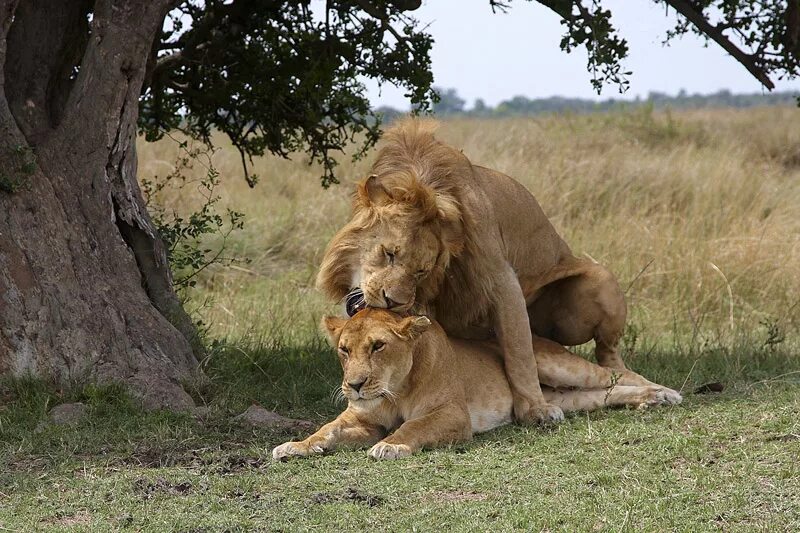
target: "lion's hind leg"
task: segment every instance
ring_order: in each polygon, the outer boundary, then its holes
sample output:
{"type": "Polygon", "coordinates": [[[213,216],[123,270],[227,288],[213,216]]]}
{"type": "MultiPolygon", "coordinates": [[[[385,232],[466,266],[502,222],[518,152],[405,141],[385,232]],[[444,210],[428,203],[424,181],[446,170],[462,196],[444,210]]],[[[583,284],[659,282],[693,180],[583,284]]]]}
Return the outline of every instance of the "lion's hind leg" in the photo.
{"type": "Polygon", "coordinates": [[[623,386],[619,385],[605,389],[579,390],[563,390],[547,389],[543,390],[544,396],[548,402],[559,406],[564,412],[585,411],[590,411],[608,407],[629,406],[637,408],[643,408],[660,405],[671,405],[680,403],[682,399],[679,393],[666,387],[652,386],[623,386]]]}
{"type": "Polygon", "coordinates": [[[539,379],[542,384],[555,388],[604,389],[615,385],[632,386],[658,386],[630,370],[602,367],[570,352],[557,343],[542,338],[534,337],[533,341],[539,379]]]}
{"type": "Polygon", "coordinates": [[[598,363],[604,367],[625,369],[625,365],[619,354],[619,344],[625,325],[627,311],[624,295],[614,275],[603,266],[587,259],[580,259],[578,273],[555,281],[542,288],[541,292],[528,307],[532,330],[535,334],[568,346],[576,346],[595,339],[595,355],[598,363]]]}

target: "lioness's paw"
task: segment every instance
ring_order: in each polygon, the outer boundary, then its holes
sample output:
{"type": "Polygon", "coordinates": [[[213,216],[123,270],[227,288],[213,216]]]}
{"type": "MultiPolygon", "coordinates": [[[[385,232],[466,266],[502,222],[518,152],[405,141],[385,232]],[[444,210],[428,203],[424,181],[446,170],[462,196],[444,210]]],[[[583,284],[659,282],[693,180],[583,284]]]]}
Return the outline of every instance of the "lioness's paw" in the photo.
{"type": "Polygon", "coordinates": [[[369,450],[368,455],[373,458],[381,460],[390,459],[396,459],[409,456],[413,453],[410,447],[404,444],[392,444],[384,442],[380,442],[376,444],[369,450]]]}
{"type": "Polygon", "coordinates": [[[682,402],[682,396],[677,391],[663,387],[651,387],[649,393],[649,394],[639,406],[640,409],[644,409],[652,406],[665,405],[674,405],[682,402]]]}
{"type": "Polygon", "coordinates": [[[287,442],[274,448],[272,454],[274,460],[282,460],[293,456],[300,457],[323,453],[323,448],[319,446],[311,446],[303,442],[287,442]]]}
{"type": "Polygon", "coordinates": [[[517,415],[517,419],[520,423],[527,424],[548,424],[560,422],[564,420],[564,414],[561,408],[555,405],[549,404],[542,404],[531,407],[526,411],[517,415]]]}

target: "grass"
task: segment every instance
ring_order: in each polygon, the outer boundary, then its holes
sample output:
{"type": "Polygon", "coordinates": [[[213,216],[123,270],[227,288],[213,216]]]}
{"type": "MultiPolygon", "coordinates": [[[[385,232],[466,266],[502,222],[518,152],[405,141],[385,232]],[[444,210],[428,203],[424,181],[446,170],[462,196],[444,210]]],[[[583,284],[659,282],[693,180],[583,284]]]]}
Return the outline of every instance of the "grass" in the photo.
{"type": "MultiPolygon", "coordinates": [[[[746,110],[704,110],[667,114],[641,110],[619,113],[495,120],[453,120],[443,124],[439,137],[460,148],[476,163],[504,171],[529,187],[576,254],[588,254],[614,271],[627,291],[631,324],[641,338],[668,344],[680,341],[732,345],[741,332],[767,339],[770,327],[790,336],[800,328],[800,128],[800,108],[766,108],[746,110]]],[[[221,140],[212,161],[223,177],[223,204],[246,213],[246,228],[228,242],[229,253],[250,259],[240,270],[221,268],[207,274],[192,297],[211,327],[212,337],[259,339],[271,336],[274,322],[282,323],[282,335],[302,341],[314,332],[320,315],[329,309],[312,288],[313,277],[326,243],[348,216],[352,183],[367,174],[369,159],[353,164],[344,159],[339,171],[343,184],[324,192],[318,185],[319,169],[305,165],[301,154],[292,161],[269,158],[256,161],[253,171],[262,177],[262,183],[251,191],[243,180],[238,155],[221,140]]],[[[141,148],[141,176],[150,177],[168,172],[177,152],[176,142],[168,140],[141,148]]],[[[198,197],[188,188],[163,192],[157,201],[184,214],[196,209],[198,197]]]]}
{"type": "MultiPolygon", "coordinates": [[[[316,330],[321,315],[336,309],[312,290],[313,275],[326,242],[347,216],[349,184],[322,192],[316,181],[318,170],[297,162],[267,158],[254,163],[262,182],[251,192],[241,177],[237,155],[224,142],[212,161],[223,177],[222,204],[247,213],[246,227],[229,238],[226,251],[251,261],[207,269],[187,296],[190,309],[208,325],[209,355],[202,363],[211,381],[192,395],[210,410],[202,417],[170,413],[144,413],[117,387],[54,388],[41,382],[22,380],[0,382],[0,530],[102,530],[183,531],[340,529],[453,530],[800,530],[800,467],[795,459],[800,453],[800,333],[800,110],[772,108],[743,111],[638,112],[489,121],[457,120],[443,124],[441,137],[462,148],[475,162],[503,170],[528,186],[576,252],[587,253],[611,267],[627,290],[631,316],[622,347],[627,363],[649,378],[684,391],[686,399],[679,407],[646,411],[607,411],[573,416],[555,428],[506,427],[480,436],[471,443],[424,453],[394,464],[369,461],[362,449],[307,460],[273,464],[268,453],[273,446],[298,435],[286,430],[254,430],[237,426],[230,417],[255,403],[290,416],[322,423],[339,411],[330,397],[341,377],[337,362],[316,330]],[[91,415],[76,428],[39,426],[53,404],[83,400],[91,415]],[[726,385],[721,394],[692,394],[699,386],[712,382],[726,385]]],[[[172,140],[139,147],[142,178],[170,173],[178,149],[172,140]]],[[[153,201],[186,215],[202,200],[191,184],[183,189],[164,189],[153,201]]],[[[342,164],[342,178],[347,184],[366,174],[367,162],[342,164]]]]}
{"type": "MultiPolygon", "coordinates": [[[[800,406],[797,386],[775,381],[731,388],[717,396],[692,395],[678,408],[643,411],[606,411],[569,417],[565,423],[547,430],[509,426],[480,436],[469,444],[428,452],[400,462],[380,463],[368,459],[364,451],[347,451],[303,461],[272,463],[267,451],[295,434],[241,429],[218,415],[199,422],[188,416],[161,413],[141,414],[125,402],[93,403],[93,415],[78,428],[51,428],[35,433],[36,412],[10,435],[4,433],[0,477],[0,526],[12,530],[51,529],[181,531],[338,529],[343,530],[385,529],[422,531],[491,529],[504,530],[649,530],[768,529],[790,531],[800,527],[800,467],[795,459],[800,451],[800,423],[795,415],[800,406]]],[[[331,411],[322,401],[320,410],[331,411]]]]}

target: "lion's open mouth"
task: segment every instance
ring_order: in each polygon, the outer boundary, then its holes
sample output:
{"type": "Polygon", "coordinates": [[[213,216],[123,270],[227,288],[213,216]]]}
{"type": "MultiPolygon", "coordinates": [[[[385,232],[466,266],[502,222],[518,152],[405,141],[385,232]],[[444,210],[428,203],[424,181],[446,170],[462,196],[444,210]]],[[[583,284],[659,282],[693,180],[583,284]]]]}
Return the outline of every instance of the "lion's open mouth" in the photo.
{"type": "MultiPolygon", "coordinates": [[[[361,288],[357,287],[352,289],[345,297],[345,302],[346,312],[349,317],[353,317],[357,313],[365,308],[370,307],[367,302],[363,291],[361,288]]],[[[414,301],[404,304],[397,304],[389,299],[389,303],[395,304],[385,308],[385,309],[402,315],[411,311],[414,307],[414,301]]]]}
{"type": "Polygon", "coordinates": [[[366,308],[367,306],[363,291],[360,287],[357,287],[352,289],[347,295],[345,300],[346,312],[350,318],[360,311],[366,308]]]}

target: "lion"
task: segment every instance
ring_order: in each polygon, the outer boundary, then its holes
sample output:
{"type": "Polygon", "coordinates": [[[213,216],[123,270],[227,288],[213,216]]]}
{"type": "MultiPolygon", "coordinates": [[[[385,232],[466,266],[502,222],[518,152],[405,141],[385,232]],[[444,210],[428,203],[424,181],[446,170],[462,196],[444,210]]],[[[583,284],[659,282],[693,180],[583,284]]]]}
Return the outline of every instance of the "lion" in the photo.
{"type": "MultiPolygon", "coordinates": [[[[334,420],[303,441],[285,443],[274,448],[272,457],[277,460],[293,456],[307,456],[331,450],[340,444],[372,446],[368,453],[375,459],[393,459],[407,456],[422,449],[469,440],[476,433],[487,431],[512,421],[513,397],[504,369],[501,349],[495,341],[468,341],[448,337],[441,327],[424,316],[401,316],[388,310],[367,308],[350,319],[327,317],[323,319],[323,328],[337,350],[343,370],[342,392],[348,401],[348,408],[334,420]]],[[[539,374],[546,400],[564,411],[593,410],[608,406],[630,406],[639,407],[680,403],[682,397],[678,392],[651,382],[634,372],[601,367],[571,353],[552,341],[534,336],[533,340],[539,374]]]]}
{"type": "Polygon", "coordinates": [[[358,183],[350,221],[333,237],[324,255],[316,285],[331,298],[341,301],[354,287],[362,289],[366,305],[401,312],[413,311],[436,319],[450,336],[467,339],[497,338],[503,351],[506,372],[514,394],[514,414],[520,422],[546,422],[564,419],[560,408],[546,402],[538,383],[533,334],[570,347],[595,339],[595,357],[601,366],[625,370],[618,348],[627,313],[624,295],[612,273],[593,260],[576,257],[546,217],[536,200],[522,185],[504,174],[471,163],[461,152],[434,139],[435,121],[408,119],[388,130],[369,177],[358,183]]]}

